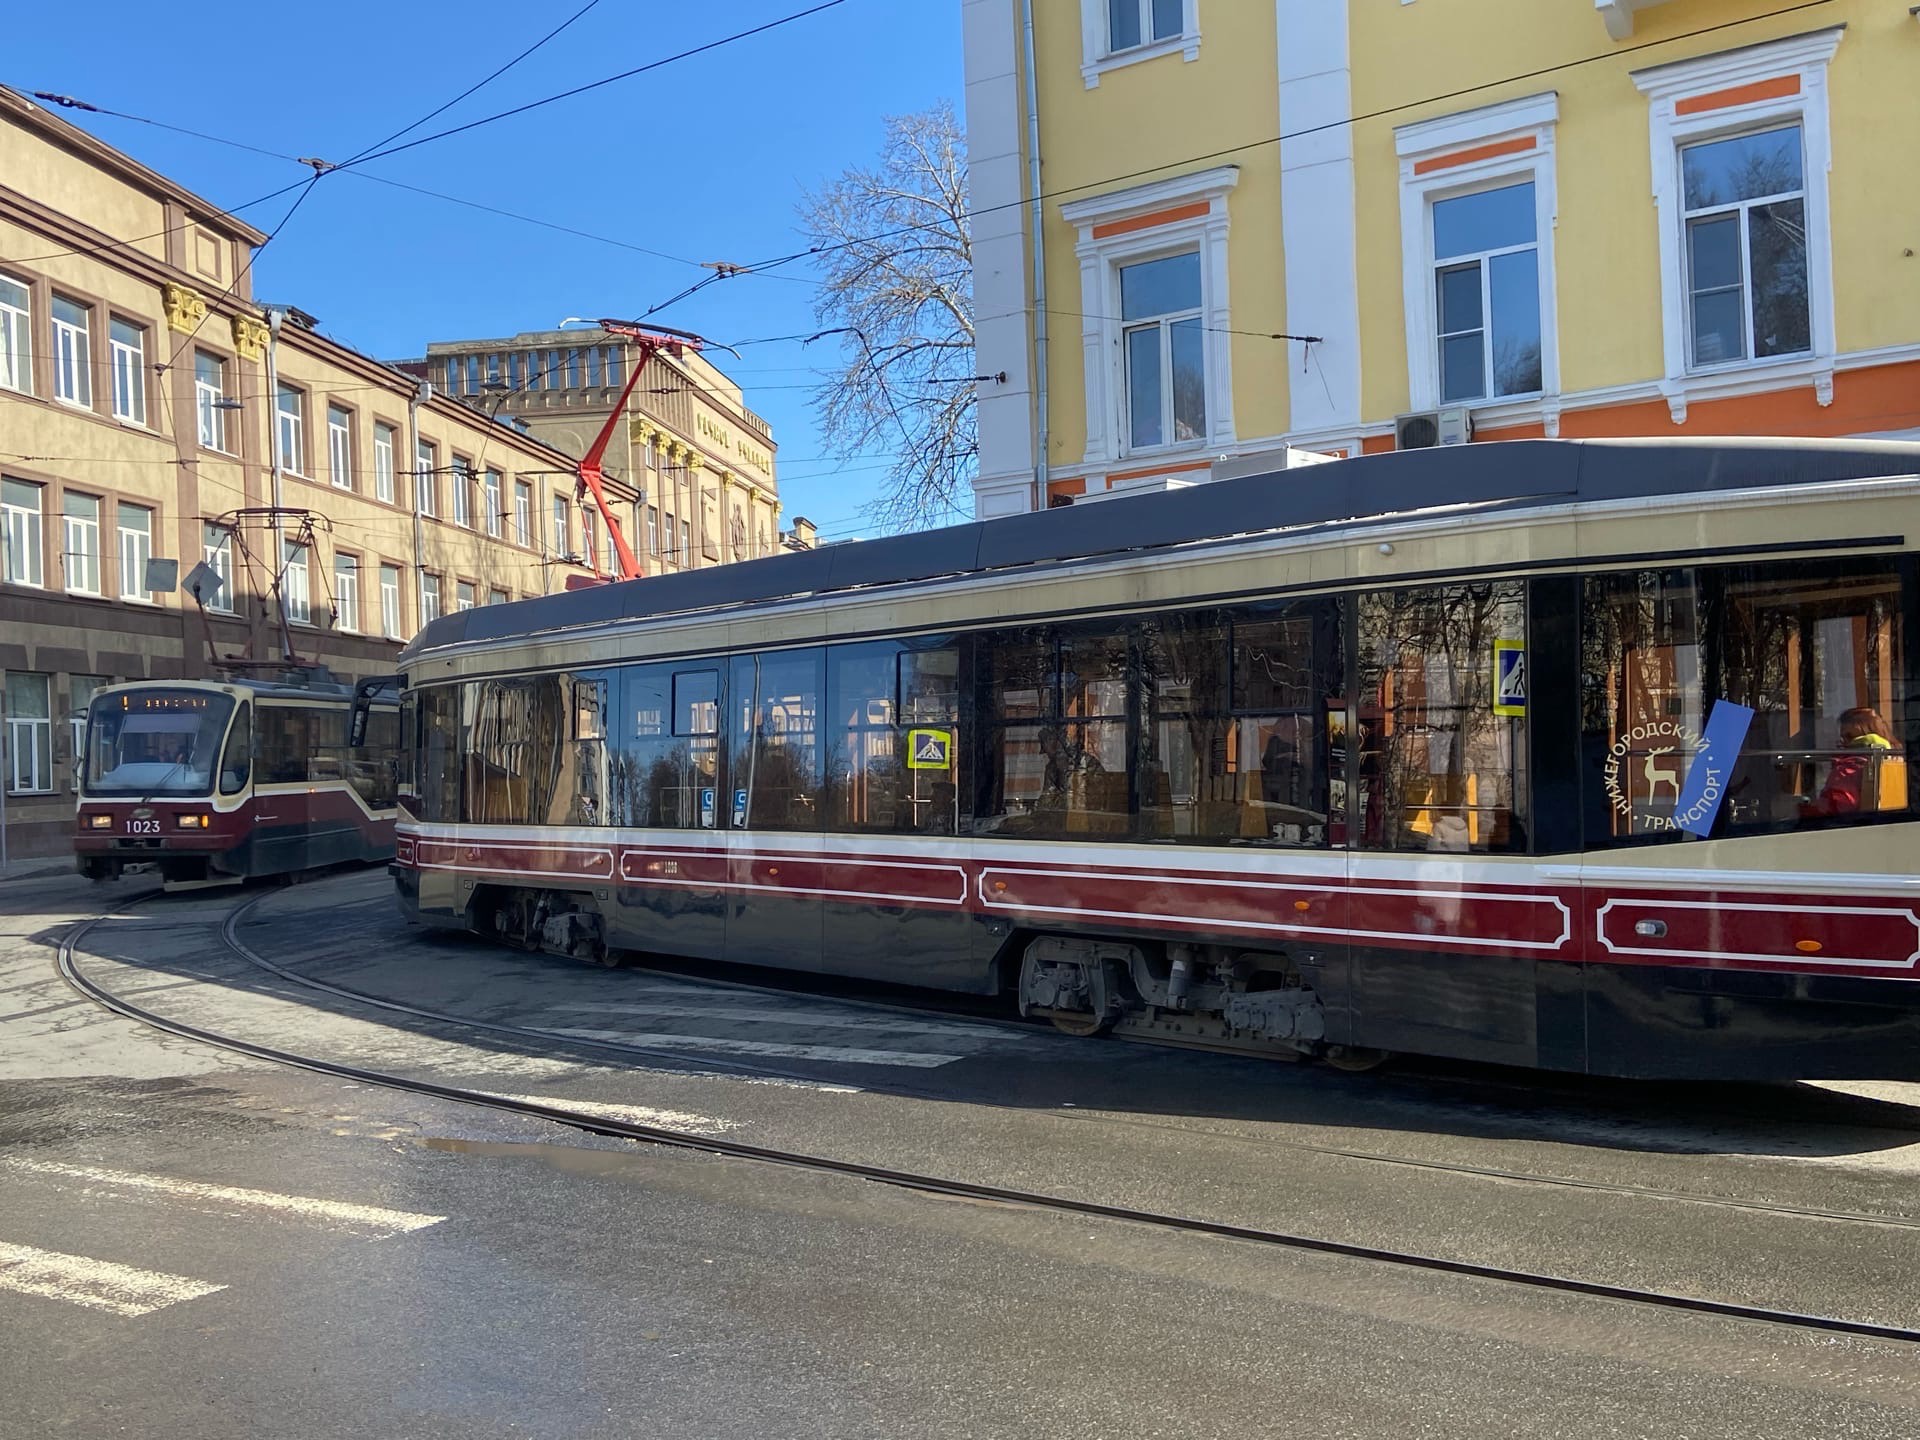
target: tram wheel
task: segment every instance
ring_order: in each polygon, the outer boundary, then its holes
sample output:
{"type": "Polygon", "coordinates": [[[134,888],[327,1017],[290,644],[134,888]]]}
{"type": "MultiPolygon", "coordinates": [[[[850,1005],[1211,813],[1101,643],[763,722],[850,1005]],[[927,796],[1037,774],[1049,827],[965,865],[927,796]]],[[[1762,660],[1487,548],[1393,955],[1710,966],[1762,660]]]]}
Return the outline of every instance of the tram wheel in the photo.
{"type": "Polygon", "coordinates": [[[1061,1033],[1080,1038],[1092,1037],[1104,1033],[1112,1027],[1113,1017],[1080,1011],[1050,1010],[1047,1014],[1048,1021],[1061,1033]]]}
{"type": "Polygon", "coordinates": [[[1330,1067],[1346,1073],[1364,1073],[1380,1068],[1390,1057],[1391,1052],[1361,1047],[1333,1046],[1328,1049],[1323,1058],[1330,1067]]]}

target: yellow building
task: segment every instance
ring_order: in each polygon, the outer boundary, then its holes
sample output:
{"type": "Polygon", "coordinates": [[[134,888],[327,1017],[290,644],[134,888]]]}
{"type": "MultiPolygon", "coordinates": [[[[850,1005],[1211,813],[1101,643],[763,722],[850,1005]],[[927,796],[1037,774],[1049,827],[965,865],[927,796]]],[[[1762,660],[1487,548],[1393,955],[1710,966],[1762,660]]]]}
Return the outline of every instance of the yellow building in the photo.
{"type": "Polygon", "coordinates": [[[980,372],[1008,377],[981,394],[977,512],[984,518],[1130,486],[1175,484],[1284,464],[1284,447],[1341,454],[1471,438],[1772,434],[1920,437],[1920,185],[1920,45],[1920,23],[1905,4],[1858,0],[1794,7],[1740,0],[968,0],[963,5],[980,372]]]}
{"type": "Polygon", "coordinates": [[[581,575],[593,519],[575,504],[573,458],[320,334],[300,310],[254,303],[251,257],[263,234],[13,92],[0,87],[0,586],[0,777],[9,857],[58,853],[71,843],[75,717],[98,685],[207,674],[213,655],[321,662],[343,680],[390,671],[402,643],[438,613],[546,593],[581,575]],[[195,598],[154,585],[149,560],[174,560],[182,578],[203,561],[221,580],[195,598]]]}

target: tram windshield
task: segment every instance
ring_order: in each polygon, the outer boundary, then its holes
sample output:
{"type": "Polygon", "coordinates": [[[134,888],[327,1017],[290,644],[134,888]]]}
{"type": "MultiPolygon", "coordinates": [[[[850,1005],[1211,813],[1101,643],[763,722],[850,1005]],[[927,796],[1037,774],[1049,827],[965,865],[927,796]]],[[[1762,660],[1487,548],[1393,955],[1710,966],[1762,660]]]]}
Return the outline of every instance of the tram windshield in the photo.
{"type": "Polygon", "coordinates": [[[87,753],[82,789],[88,795],[201,796],[209,794],[222,739],[233,710],[233,699],[219,692],[199,690],[141,689],[112,692],[95,697],[89,709],[87,753]]]}

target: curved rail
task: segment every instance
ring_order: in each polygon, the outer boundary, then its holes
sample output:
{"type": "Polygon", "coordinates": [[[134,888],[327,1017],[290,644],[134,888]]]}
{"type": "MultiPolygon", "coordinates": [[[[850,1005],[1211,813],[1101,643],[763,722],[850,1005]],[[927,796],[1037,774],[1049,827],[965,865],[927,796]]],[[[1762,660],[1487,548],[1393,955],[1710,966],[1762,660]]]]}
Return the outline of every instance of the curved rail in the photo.
{"type": "MultiPolygon", "coordinates": [[[[926,1194],[1132,1223],[1162,1229],[1657,1308],[1900,1343],[1920,1344],[1920,1329],[1651,1290],[1323,1238],[929,1175],[691,1133],[664,1126],[604,1118],[552,1104],[506,1097],[305,1055],[223,1034],[168,1018],[109,991],[83,973],[74,958],[78,943],[109,916],[100,915],[72,926],[61,940],[57,956],[58,973],[77,993],[115,1014],[161,1031],[256,1059],[358,1083],[544,1120],[588,1133],[863,1180],[926,1194]]],[[[236,906],[224,931],[263,896],[236,906]]]]}

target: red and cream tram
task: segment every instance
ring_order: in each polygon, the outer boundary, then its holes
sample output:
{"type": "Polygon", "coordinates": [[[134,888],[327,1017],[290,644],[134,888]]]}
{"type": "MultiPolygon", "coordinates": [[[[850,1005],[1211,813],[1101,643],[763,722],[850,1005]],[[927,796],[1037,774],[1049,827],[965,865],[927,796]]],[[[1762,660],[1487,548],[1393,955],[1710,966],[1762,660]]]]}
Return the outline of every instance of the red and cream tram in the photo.
{"type": "Polygon", "coordinates": [[[346,745],[351,689],[298,671],[288,679],[127,683],[97,690],[88,709],[75,834],[77,869],[92,879],[113,879],[131,865],[155,866],[167,881],[268,876],[393,856],[399,725],[392,696],[371,705],[365,745],[351,750],[346,745]]]}
{"type": "Polygon", "coordinates": [[[1920,1077],[1920,791],[1908,759],[1920,737],[1920,446],[1850,442],[1537,442],[1390,454],[473,610],[434,621],[403,653],[405,774],[394,873],[404,908],[419,919],[565,952],[652,951],[1018,996],[1022,1008],[1078,1033],[1109,1029],[1355,1063],[1395,1050],[1613,1075],[1920,1077]]]}

